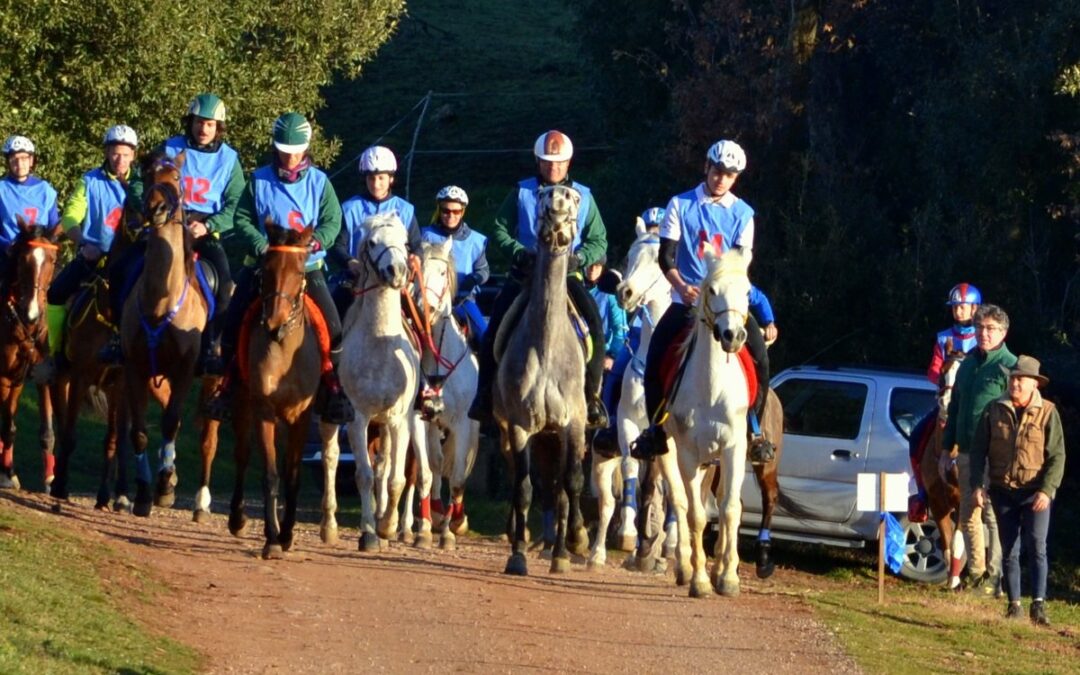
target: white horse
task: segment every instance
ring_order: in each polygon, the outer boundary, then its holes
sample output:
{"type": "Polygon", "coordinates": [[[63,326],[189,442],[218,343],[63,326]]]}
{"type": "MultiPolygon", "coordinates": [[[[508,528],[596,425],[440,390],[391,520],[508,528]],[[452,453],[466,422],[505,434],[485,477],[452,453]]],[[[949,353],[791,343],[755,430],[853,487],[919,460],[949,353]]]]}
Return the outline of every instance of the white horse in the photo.
{"type": "Polygon", "coordinates": [[[592,466],[593,493],[598,497],[599,524],[589,559],[589,567],[599,567],[605,565],[608,527],[615,510],[619,482],[617,472],[621,469],[623,491],[622,516],[618,534],[619,550],[633,551],[637,545],[636,510],[636,490],[639,473],[639,461],[629,455],[629,446],[648,425],[643,386],[644,363],[654,326],[671,303],[671,286],[659,266],[659,236],[646,231],[644,223],[639,217],[636,228],[637,237],[628,254],[627,271],[616,292],[620,304],[629,314],[640,309],[642,317],[642,331],[639,345],[623,379],[616,419],[621,457],[607,458],[594,452],[592,466]]]}
{"type": "MultiPolygon", "coordinates": [[[[441,548],[453,549],[456,536],[468,532],[468,522],[463,503],[465,484],[474,466],[479,442],[479,423],[467,417],[467,410],[476,393],[478,374],[478,364],[468,345],[467,339],[453,316],[453,303],[457,288],[457,278],[452,255],[452,240],[448,238],[441,244],[423,242],[421,251],[423,297],[431,313],[431,336],[438,355],[424,349],[422,368],[430,383],[441,385],[445,408],[434,420],[425,423],[430,463],[435,470],[431,489],[436,500],[440,499],[442,478],[447,478],[450,488],[450,505],[439,523],[441,548]]],[[[421,501],[421,514],[430,512],[430,503],[421,501]]]]}
{"type": "Polygon", "coordinates": [[[716,494],[720,515],[717,555],[712,574],[713,586],[718,593],[734,597],[739,591],[737,540],[742,508],[740,494],[746,468],[748,393],[745,375],[736,353],[745,345],[750,286],[748,275],[751,252],[734,248],[718,256],[706,250],[708,273],[702,282],[687,362],[681,367],[681,381],[673,395],[664,425],[669,436],[667,453],[661,455],[663,472],[668,482],[678,519],[678,583],[683,584],[690,573],[690,597],[706,597],[710,592],[702,537],[706,519],[703,483],[711,465],[718,465],[721,477],[716,494]]]}
{"type": "MultiPolygon", "coordinates": [[[[362,224],[365,232],[358,255],[362,263],[358,295],[346,315],[341,364],[342,386],[354,406],[356,418],[348,427],[349,438],[356,460],[356,483],[362,499],[362,511],[360,549],[366,551],[378,550],[381,540],[387,540],[395,534],[398,526],[398,506],[405,484],[406,452],[412,439],[419,464],[422,497],[427,496],[431,481],[422,422],[413,406],[418,390],[419,354],[402,316],[400,291],[407,283],[407,230],[396,213],[372,215],[362,224]],[[368,423],[381,424],[379,455],[373,465],[368,450],[368,423]],[[380,487],[380,497],[375,504],[375,465],[388,484],[380,487]]],[[[431,520],[422,518],[416,542],[418,546],[431,546],[431,520]]],[[[324,483],[328,492],[333,490],[333,474],[324,483]]]]}

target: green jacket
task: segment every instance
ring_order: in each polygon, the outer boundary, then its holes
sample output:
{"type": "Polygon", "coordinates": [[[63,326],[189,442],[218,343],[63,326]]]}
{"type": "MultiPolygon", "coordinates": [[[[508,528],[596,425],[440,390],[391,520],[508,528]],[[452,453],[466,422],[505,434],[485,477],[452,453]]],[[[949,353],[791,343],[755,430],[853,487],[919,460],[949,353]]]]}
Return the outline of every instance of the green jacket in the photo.
{"type": "Polygon", "coordinates": [[[1065,451],[1060,415],[1053,403],[1044,400],[1036,390],[1030,402],[1019,417],[1007,393],[991,403],[980,419],[971,450],[971,466],[970,485],[972,489],[985,488],[987,474],[991,485],[1009,489],[1036,489],[1053,499],[1064,475],[1065,451]],[[989,472],[984,470],[989,461],[989,472]]]}
{"type": "Polygon", "coordinates": [[[957,445],[961,454],[970,452],[976,427],[988,405],[1006,391],[1008,378],[1007,371],[1017,364],[1017,358],[1004,343],[997,349],[985,354],[976,348],[964,359],[958,370],[952,397],[947,411],[948,417],[943,439],[943,447],[947,450],[957,445]]]}
{"type": "MultiPolygon", "coordinates": [[[[81,226],[86,217],[89,206],[85,183],[80,179],[76,183],[66,203],[61,216],[61,226],[64,232],[81,226]]],[[[144,189],[140,171],[136,164],[132,163],[127,174],[125,191],[133,209],[137,211],[141,210],[141,202],[144,189]]],[[[115,178],[106,165],[105,170],[110,177],[115,178]]]]}
{"type": "MultiPolygon", "coordinates": [[[[525,248],[515,237],[518,227],[518,188],[515,186],[503,201],[496,215],[490,237],[508,260],[513,260],[514,255],[525,248]]],[[[583,269],[599,260],[607,251],[606,228],[598,209],[594,195],[589,201],[589,209],[581,235],[581,243],[576,252],[583,269]]],[[[561,184],[570,185],[572,181],[568,178],[561,184]]]]}

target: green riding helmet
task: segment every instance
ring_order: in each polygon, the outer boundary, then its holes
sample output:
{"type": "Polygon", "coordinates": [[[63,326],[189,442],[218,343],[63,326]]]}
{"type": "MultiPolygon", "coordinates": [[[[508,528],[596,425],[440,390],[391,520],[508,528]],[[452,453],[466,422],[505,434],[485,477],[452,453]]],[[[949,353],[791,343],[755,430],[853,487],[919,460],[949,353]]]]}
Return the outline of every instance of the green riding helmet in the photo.
{"type": "Polygon", "coordinates": [[[312,135],[312,127],[303,115],[295,112],[288,112],[275,119],[272,136],[273,144],[279,151],[292,154],[306,151],[309,146],[312,135]]]}
{"type": "Polygon", "coordinates": [[[218,96],[208,93],[201,93],[191,101],[186,114],[216,121],[222,122],[226,122],[226,108],[223,102],[218,96]]]}

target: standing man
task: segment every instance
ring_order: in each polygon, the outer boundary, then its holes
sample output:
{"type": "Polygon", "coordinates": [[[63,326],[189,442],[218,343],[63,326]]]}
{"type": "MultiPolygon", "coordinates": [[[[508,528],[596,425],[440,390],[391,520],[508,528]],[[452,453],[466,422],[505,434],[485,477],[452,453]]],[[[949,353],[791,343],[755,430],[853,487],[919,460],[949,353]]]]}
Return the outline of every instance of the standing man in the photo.
{"type": "Polygon", "coordinates": [[[988,484],[1005,554],[1003,561],[1009,603],[1005,617],[1012,619],[1022,617],[1019,549],[1021,536],[1029,558],[1032,599],[1029,618],[1037,625],[1049,626],[1044,604],[1047,588],[1048,565],[1046,547],[1051,505],[1064,473],[1065,452],[1061,421],[1056,406],[1041,396],[1037,389],[1049,380],[1039,372],[1040,364],[1035,358],[1021,355],[1010,373],[1007,393],[990,403],[977,428],[971,452],[971,488],[976,505],[985,509],[988,484]]]}
{"type": "Polygon", "coordinates": [[[998,594],[1000,590],[1001,549],[993,510],[975,501],[971,486],[980,484],[983,479],[981,467],[978,477],[973,475],[971,452],[976,428],[987,406],[1005,392],[1008,381],[1007,372],[1017,364],[1017,359],[1004,344],[1010,322],[1008,315],[997,305],[987,304],[981,306],[974,316],[976,347],[964,360],[958,370],[943,438],[943,447],[951,451],[942,453],[942,461],[955,461],[958,470],[960,491],[959,520],[968,553],[967,585],[988,594],[998,594]],[[983,538],[983,523],[987,526],[989,541],[983,538]],[[990,559],[985,559],[988,546],[990,559]]]}
{"type": "Polygon", "coordinates": [[[569,297],[588,325],[594,347],[591,358],[586,365],[585,381],[588,429],[598,429],[608,426],[608,415],[600,396],[605,354],[603,347],[603,327],[596,304],[582,282],[580,270],[593,264],[607,253],[606,229],[590,190],[585,186],[570,179],[568,174],[574,147],[569,137],[556,129],[540,134],[534,145],[537,175],[520,181],[505,199],[497,213],[491,237],[507,258],[514,261],[509,279],[496,299],[488,329],[479,354],[479,373],[477,395],[468,413],[470,418],[483,422],[491,420],[492,402],[492,386],[495,374],[494,341],[502,320],[529,277],[536,253],[537,222],[536,218],[537,196],[541,188],[557,185],[571,187],[581,194],[576,237],[568,268],[567,287],[569,297]]]}

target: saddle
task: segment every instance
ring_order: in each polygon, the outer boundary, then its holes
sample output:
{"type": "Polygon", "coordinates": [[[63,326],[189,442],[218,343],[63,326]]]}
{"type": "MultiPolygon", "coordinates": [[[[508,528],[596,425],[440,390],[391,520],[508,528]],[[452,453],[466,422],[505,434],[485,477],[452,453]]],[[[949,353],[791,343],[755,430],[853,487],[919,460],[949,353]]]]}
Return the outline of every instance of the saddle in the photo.
{"type": "MultiPolygon", "coordinates": [[[[208,312],[208,319],[215,318],[217,311],[215,299],[219,283],[219,278],[214,267],[207,262],[199,259],[199,255],[195,253],[194,269],[199,288],[207,304],[208,312]]],[[[145,263],[145,258],[141,256],[132,266],[127,275],[123,296],[127,298],[144,269],[145,263]]]]}
{"type": "MultiPolygon", "coordinates": [[[[304,300],[305,309],[304,313],[308,323],[312,326],[317,338],[321,358],[320,373],[324,376],[334,369],[330,360],[330,336],[326,320],[315,301],[305,293],[304,300]]],[[[258,322],[261,305],[261,300],[255,299],[246,311],[241,325],[237,350],[237,364],[241,381],[248,382],[250,374],[250,364],[248,353],[252,326],[258,322]]]]}
{"type": "MultiPolygon", "coordinates": [[[[696,345],[693,332],[694,324],[691,323],[684,327],[668,347],[661,360],[660,369],[661,385],[665,400],[670,401],[676,393],[681,382],[683,372],[696,345]]],[[[758,393],[758,381],[752,356],[748,347],[744,345],[737,354],[741,366],[747,383],[748,400],[752,403],[756,400],[758,393]]]]}
{"type": "MultiPolygon", "coordinates": [[[[518,295],[507,312],[495,336],[494,347],[494,355],[496,363],[499,363],[506,349],[506,344],[513,330],[518,323],[528,300],[528,294],[524,291],[518,295]]],[[[567,305],[567,313],[577,335],[586,363],[590,360],[593,352],[593,344],[587,324],[574,304],[572,300],[568,298],[567,305]]]]}

